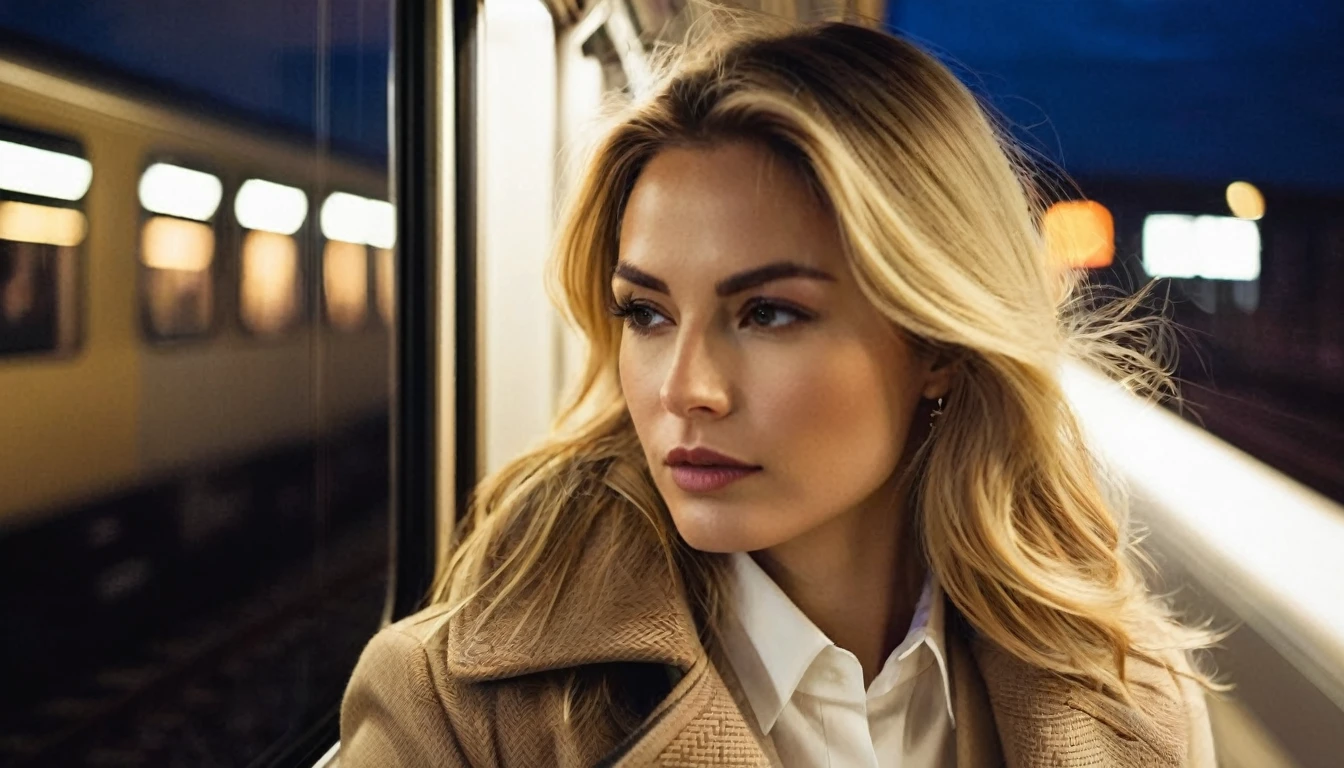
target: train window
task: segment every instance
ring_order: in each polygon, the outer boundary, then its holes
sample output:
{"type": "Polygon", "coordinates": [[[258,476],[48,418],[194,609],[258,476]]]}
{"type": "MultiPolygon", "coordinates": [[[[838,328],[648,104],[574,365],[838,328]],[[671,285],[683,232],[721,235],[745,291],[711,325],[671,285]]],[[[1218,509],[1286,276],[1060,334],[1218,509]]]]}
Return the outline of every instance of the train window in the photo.
{"type": "Polygon", "coordinates": [[[91,185],[92,167],[77,142],[8,129],[0,131],[0,356],[41,353],[59,353],[73,349],[78,340],[78,249],[88,233],[87,218],[77,206],[91,185]]]}
{"type": "Polygon", "coordinates": [[[258,179],[250,179],[241,186],[235,199],[235,218],[246,231],[241,246],[239,308],[242,324],[251,332],[260,335],[273,335],[285,332],[296,325],[303,310],[299,244],[295,236],[307,219],[308,203],[306,194],[301,189],[258,179]]]}
{"type": "Polygon", "coordinates": [[[154,163],[143,173],[139,185],[140,202],[146,213],[140,231],[141,297],[142,326],[147,336],[155,341],[205,336],[215,327],[215,256],[216,252],[215,217],[222,198],[222,183],[215,175],[166,163],[154,163]]]}

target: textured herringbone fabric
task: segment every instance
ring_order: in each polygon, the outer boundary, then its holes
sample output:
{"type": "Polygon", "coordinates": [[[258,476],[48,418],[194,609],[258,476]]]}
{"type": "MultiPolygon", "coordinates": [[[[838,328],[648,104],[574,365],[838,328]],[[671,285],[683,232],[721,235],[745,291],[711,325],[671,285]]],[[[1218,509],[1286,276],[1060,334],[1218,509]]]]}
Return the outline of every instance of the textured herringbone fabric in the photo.
{"type": "MultiPolygon", "coordinates": [[[[351,679],[342,710],[342,768],[397,766],[531,767],[536,766],[772,766],[774,749],[743,712],[744,697],[723,657],[701,647],[690,613],[655,545],[613,559],[601,531],[596,531],[575,572],[579,577],[542,627],[524,606],[502,606],[479,632],[475,624],[483,605],[469,605],[449,621],[441,607],[430,609],[382,630],[368,645],[351,679]],[[628,734],[611,718],[567,723],[561,685],[572,674],[593,674],[626,684],[633,699],[650,699],[644,724],[628,734]]],[[[955,692],[957,764],[964,767],[1079,768],[1086,766],[1212,766],[1212,752],[1192,746],[1208,732],[1198,689],[1178,684],[1167,669],[1135,660],[1128,666],[1148,718],[1120,704],[1093,696],[1057,676],[1029,666],[974,635],[949,604],[948,667],[955,692]]]]}

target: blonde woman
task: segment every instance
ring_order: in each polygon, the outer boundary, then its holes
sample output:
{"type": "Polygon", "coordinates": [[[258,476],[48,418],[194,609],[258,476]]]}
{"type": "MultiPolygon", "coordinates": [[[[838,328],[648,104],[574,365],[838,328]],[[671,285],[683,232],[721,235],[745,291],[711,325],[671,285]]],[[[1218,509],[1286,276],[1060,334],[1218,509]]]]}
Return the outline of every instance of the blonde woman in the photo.
{"type": "Polygon", "coordinates": [[[591,349],[581,388],[552,440],[485,481],[429,609],[380,631],[363,654],[344,701],[342,766],[407,765],[1139,766],[1212,765],[1201,678],[1185,659],[1209,637],[1177,623],[1147,591],[1055,375],[1066,357],[1106,362],[1134,381],[1161,376],[1143,357],[1111,345],[1106,325],[1078,316],[1071,280],[1047,262],[1021,170],[972,95],[936,60],[902,40],[843,22],[768,32],[729,18],[715,42],[696,45],[600,142],[564,218],[556,266],[566,308],[591,349]]]}

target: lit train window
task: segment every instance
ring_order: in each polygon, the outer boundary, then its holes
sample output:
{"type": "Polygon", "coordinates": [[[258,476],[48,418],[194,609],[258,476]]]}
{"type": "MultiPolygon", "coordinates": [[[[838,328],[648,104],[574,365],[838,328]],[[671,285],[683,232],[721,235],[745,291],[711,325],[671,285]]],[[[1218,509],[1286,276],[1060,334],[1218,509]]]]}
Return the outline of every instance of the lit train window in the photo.
{"type": "Polygon", "coordinates": [[[308,213],[308,197],[301,189],[258,179],[250,179],[242,184],[235,199],[235,218],[246,231],[241,246],[239,307],[241,322],[250,332],[260,335],[275,335],[294,328],[303,311],[299,242],[294,236],[302,228],[308,213]]]}
{"type": "Polygon", "coordinates": [[[356,329],[363,325],[368,314],[368,251],[367,246],[334,240],[327,243],[324,250],[323,267],[323,280],[327,317],[335,327],[346,330],[356,329]]]}
{"type": "Polygon", "coordinates": [[[142,175],[139,184],[139,198],[146,215],[141,226],[140,243],[142,325],[148,337],[159,341],[204,336],[215,327],[215,256],[216,252],[215,217],[222,198],[222,184],[215,175],[166,163],[153,163],[142,175]]]}
{"type": "Polygon", "coordinates": [[[87,218],[78,205],[91,185],[92,168],[78,142],[0,128],[0,356],[71,351],[77,344],[79,335],[78,290],[78,250],[88,234],[87,218]]]}
{"type": "Polygon", "coordinates": [[[395,212],[392,204],[342,192],[333,192],[324,201],[320,214],[322,233],[327,242],[323,260],[323,287],[328,320],[335,327],[346,330],[357,329],[363,325],[368,314],[369,294],[369,248],[374,247],[378,256],[375,268],[378,291],[379,312],[385,322],[390,322],[391,304],[390,261],[385,265],[395,244],[395,212]]]}
{"type": "Polygon", "coordinates": [[[253,333],[267,335],[281,333],[295,325],[301,310],[298,245],[293,237],[265,231],[252,231],[245,236],[241,255],[240,315],[244,326],[253,333]]]}

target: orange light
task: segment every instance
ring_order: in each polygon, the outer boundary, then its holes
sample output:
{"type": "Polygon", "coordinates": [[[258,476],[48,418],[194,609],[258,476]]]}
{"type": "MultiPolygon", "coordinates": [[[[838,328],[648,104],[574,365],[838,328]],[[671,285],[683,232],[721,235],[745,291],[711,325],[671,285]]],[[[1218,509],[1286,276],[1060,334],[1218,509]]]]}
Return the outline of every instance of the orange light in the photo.
{"type": "Polygon", "coordinates": [[[243,323],[254,332],[264,334],[276,333],[284,330],[298,317],[298,257],[297,244],[293,237],[257,230],[246,234],[242,251],[242,272],[240,306],[243,323]]]}
{"type": "Polygon", "coordinates": [[[324,286],[328,317],[334,326],[347,330],[355,329],[364,323],[368,308],[368,263],[366,246],[340,241],[328,241],[324,251],[324,286]]]}
{"type": "Polygon", "coordinates": [[[1265,201],[1263,195],[1253,184],[1243,181],[1235,181],[1228,186],[1226,192],[1226,198],[1229,208],[1235,217],[1252,220],[1261,219],[1265,213],[1265,201]]]}
{"type": "Polygon", "coordinates": [[[1101,268],[1111,265],[1114,258],[1114,222],[1110,211],[1103,205],[1095,201],[1060,201],[1051,206],[1043,218],[1042,227],[1047,251],[1052,263],[1066,269],[1101,268]]]}
{"type": "Polygon", "coordinates": [[[162,216],[150,218],[145,224],[142,233],[140,258],[144,265],[156,269],[199,271],[207,269],[213,261],[215,246],[214,232],[207,224],[162,216]]]}
{"type": "Polygon", "coordinates": [[[82,242],[87,232],[87,222],[83,214],[77,210],[12,201],[0,202],[0,240],[27,242],[65,247],[73,247],[82,242]]]}

